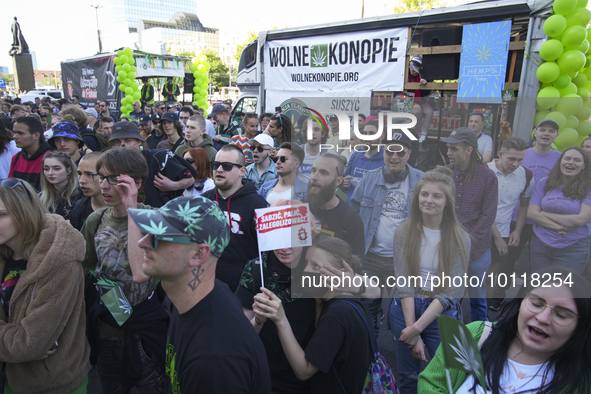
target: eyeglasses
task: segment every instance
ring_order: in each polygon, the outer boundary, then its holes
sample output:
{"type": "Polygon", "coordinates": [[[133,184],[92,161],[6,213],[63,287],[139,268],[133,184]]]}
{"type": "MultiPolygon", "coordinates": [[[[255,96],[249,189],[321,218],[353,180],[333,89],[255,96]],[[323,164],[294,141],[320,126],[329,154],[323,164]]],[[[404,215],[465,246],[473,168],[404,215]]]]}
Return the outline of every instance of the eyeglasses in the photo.
{"type": "Polygon", "coordinates": [[[12,189],[19,185],[23,188],[25,192],[31,201],[33,201],[33,199],[29,191],[22,180],[17,178],[3,178],[5,179],[0,179],[0,187],[2,187],[8,189],[12,189]]]}
{"type": "Polygon", "coordinates": [[[195,162],[195,160],[191,158],[186,158],[185,160],[190,164],[194,164],[195,162]]]}
{"type": "Polygon", "coordinates": [[[233,167],[235,166],[239,168],[243,167],[243,165],[235,163],[227,162],[222,162],[212,161],[211,164],[212,170],[215,171],[221,166],[223,170],[227,172],[232,171],[233,167]]]}
{"type": "Polygon", "coordinates": [[[286,156],[278,156],[277,158],[277,162],[278,161],[282,163],[284,163],[291,158],[288,157],[286,156]]]}
{"type": "Polygon", "coordinates": [[[101,183],[106,179],[108,184],[113,185],[117,185],[121,182],[117,181],[117,177],[121,175],[113,175],[105,176],[99,173],[97,173],[91,175],[94,182],[101,183]]]}
{"type": "Polygon", "coordinates": [[[384,154],[389,157],[393,156],[395,153],[398,157],[402,158],[405,157],[408,151],[405,151],[401,145],[390,145],[385,149],[384,150],[384,154]],[[391,146],[392,147],[397,147],[401,150],[391,151],[390,150],[391,146]]]}
{"type": "Polygon", "coordinates": [[[165,108],[167,107],[158,107],[158,109],[163,110],[167,109],[165,108]]]}
{"type": "Polygon", "coordinates": [[[559,307],[553,307],[548,305],[545,300],[535,294],[527,293],[523,302],[524,302],[525,307],[531,312],[538,314],[543,312],[547,308],[551,308],[552,312],[551,315],[553,322],[559,325],[564,327],[569,326],[580,316],[575,313],[567,308],[559,307]]]}
{"type": "Polygon", "coordinates": [[[251,144],[250,150],[254,152],[255,151],[259,151],[257,152],[261,153],[266,150],[271,150],[269,149],[264,148],[261,146],[252,146],[251,144]]]}
{"type": "Polygon", "coordinates": [[[156,250],[158,246],[158,241],[162,241],[171,242],[187,245],[194,243],[190,238],[179,236],[159,235],[149,234],[148,237],[150,246],[152,250],[156,250]]]}
{"type": "Polygon", "coordinates": [[[101,104],[100,103],[99,107],[107,107],[105,105],[101,104]]]}
{"type": "Polygon", "coordinates": [[[139,106],[139,104],[131,104],[134,106],[139,106]]]}

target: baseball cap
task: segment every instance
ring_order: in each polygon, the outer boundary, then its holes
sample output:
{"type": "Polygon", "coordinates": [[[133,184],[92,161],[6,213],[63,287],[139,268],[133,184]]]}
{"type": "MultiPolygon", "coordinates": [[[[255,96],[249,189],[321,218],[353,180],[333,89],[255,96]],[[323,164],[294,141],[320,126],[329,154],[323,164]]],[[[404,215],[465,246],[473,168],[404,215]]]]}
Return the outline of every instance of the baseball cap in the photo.
{"type": "Polygon", "coordinates": [[[80,149],[84,145],[84,141],[80,136],[78,128],[73,122],[67,121],[60,121],[51,128],[52,132],[52,135],[48,142],[52,147],[56,147],[55,144],[55,137],[63,137],[73,139],[79,141],[78,145],[80,149]]]}
{"type": "Polygon", "coordinates": [[[164,112],[166,113],[162,114],[160,120],[163,121],[167,121],[174,122],[179,120],[178,116],[176,113],[170,112],[164,112]]]}
{"type": "Polygon", "coordinates": [[[252,140],[255,141],[262,145],[267,145],[272,148],[273,146],[274,148],[274,142],[272,137],[266,134],[259,134],[252,140]]]}
{"type": "Polygon", "coordinates": [[[440,140],[447,143],[465,143],[473,147],[478,147],[478,139],[474,131],[467,127],[460,127],[452,132],[448,138],[447,137],[440,140]]]}
{"type": "Polygon", "coordinates": [[[141,125],[148,124],[152,119],[150,115],[148,114],[142,114],[139,119],[139,124],[141,125]]]}
{"type": "Polygon", "coordinates": [[[559,125],[555,120],[547,118],[540,121],[536,127],[537,128],[538,128],[544,124],[547,123],[551,124],[556,130],[559,130],[560,126],[559,125]]]}
{"type": "Polygon", "coordinates": [[[411,58],[411,62],[415,62],[421,65],[422,65],[423,60],[422,59],[420,56],[415,56],[411,58]]]}
{"type": "Polygon", "coordinates": [[[230,240],[230,232],[225,215],[214,201],[198,196],[193,197],[179,197],[168,202],[163,207],[154,210],[148,209],[128,209],[129,214],[143,233],[162,236],[165,242],[167,236],[186,236],[196,243],[204,243],[208,244],[213,255],[220,257],[230,240]]]}
{"type": "Polygon", "coordinates": [[[98,114],[94,108],[90,107],[84,110],[84,112],[88,114],[93,115],[95,118],[98,117],[98,114]]]}
{"type": "Polygon", "coordinates": [[[154,124],[156,124],[160,122],[160,116],[161,115],[157,114],[154,113],[150,115],[151,119],[154,124]]]}
{"type": "Polygon", "coordinates": [[[411,149],[411,145],[412,141],[404,132],[398,130],[394,130],[392,133],[392,138],[385,141],[384,140],[384,144],[402,144],[411,149]]]}
{"type": "Polygon", "coordinates": [[[216,116],[219,112],[228,112],[228,109],[222,104],[215,104],[212,109],[211,113],[208,115],[212,118],[216,116]]]}
{"type": "Polygon", "coordinates": [[[113,141],[118,139],[129,138],[135,138],[142,141],[145,141],[144,137],[140,134],[138,126],[133,122],[124,121],[115,123],[112,128],[112,134],[108,142],[111,145],[113,145],[113,141]]]}

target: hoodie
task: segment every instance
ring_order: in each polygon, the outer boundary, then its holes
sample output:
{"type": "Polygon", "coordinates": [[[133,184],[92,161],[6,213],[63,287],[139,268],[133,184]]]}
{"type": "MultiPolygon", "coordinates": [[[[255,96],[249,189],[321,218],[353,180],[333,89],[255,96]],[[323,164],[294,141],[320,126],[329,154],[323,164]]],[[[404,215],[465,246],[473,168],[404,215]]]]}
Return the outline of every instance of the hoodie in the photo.
{"type": "Polygon", "coordinates": [[[243,180],[243,186],[230,197],[224,199],[218,192],[217,187],[201,195],[217,203],[225,214],[231,230],[230,242],[218,260],[216,271],[216,278],[227,284],[233,292],[236,290],[243,270],[248,261],[258,257],[258,245],[254,209],[265,208],[269,205],[266,200],[258,194],[254,182],[243,180]]]}
{"type": "Polygon", "coordinates": [[[210,135],[203,133],[203,139],[202,143],[197,146],[191,146],[189,141],[185,139],[182,145],[179,146],[175,151],[176,154],[182,157],[184,152],[189,149],[194,148],[203,148],[207,153],[209,157],[210,161],[214,161],[217,151],[214,147],[213,141],[210,135]]]}
{"type": "Polygon", "coordinates": [[[46,152],[55,149],[48,144],[50,143],[43,140],[38,150],[33,155],[29,157],[26,151],[23,149],[18,153],[14,155],[11,161],[10,169],[8,177],[10,178],[14,177],[24,180],[31,184],[36,190],[41,191],[40,186],[42,163],[43,158],[46,152]]]}
{"type": "MultiPolygon", "coordinates": [[[[46,214],[46,221],[35,247],[27,262],[27,267],[15,287],[10,301],[8,322],[0,321],[0,361],[5,362],[5,370],[8,383],[15,393],[43,393],[48,394],[69,393],[81,385],[88,375],[90,368],[89,356],[90,350],[85,333],[84,277],[81,262],[84,257],[85,244],[83,236],[61,217],[53,214],[46,214]],[[58,341],[57,351],[46,359],[39,359],[58,341]]],[[[0,272],[4,271],[5,261],[0,260],[0,272]]]]}

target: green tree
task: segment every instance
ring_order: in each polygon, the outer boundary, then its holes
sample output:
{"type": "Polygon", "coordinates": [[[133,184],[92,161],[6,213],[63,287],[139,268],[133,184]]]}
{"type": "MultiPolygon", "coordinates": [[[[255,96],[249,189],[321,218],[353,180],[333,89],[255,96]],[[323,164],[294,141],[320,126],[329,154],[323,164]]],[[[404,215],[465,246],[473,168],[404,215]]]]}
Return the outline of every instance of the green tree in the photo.
{"type": "Polygon", "coordinates": [[[237,66],[239,63],[240,57],[243,50],[247,45],[253,42],[258,39],[258,35],[254,30],[250,30],[252,31],[249,31],[245,42],[242,43],[237,45],[236,48],[234,56],[237,66]]]}

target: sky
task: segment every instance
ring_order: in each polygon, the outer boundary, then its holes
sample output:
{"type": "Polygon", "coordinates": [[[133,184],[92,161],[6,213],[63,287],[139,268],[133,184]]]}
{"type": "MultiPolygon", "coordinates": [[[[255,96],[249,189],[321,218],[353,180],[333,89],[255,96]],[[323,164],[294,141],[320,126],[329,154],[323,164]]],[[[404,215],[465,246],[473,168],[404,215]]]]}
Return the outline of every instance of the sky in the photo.
{"type": "MultiPolygon", "coordinates": [[[[91,5],[99,5],[99,24],[106,25],[109,12],[110,0],[58,0],[51,2],[44,0],[29,0],[23,3],[19,1],[3,1],[0,16],[0,66],[7,66],[12,73],[12,60],[8,53],[12,43],[11,25],[14,17],[18,18],[22,31],[31,51],[36,52],[37,70],[60,70],[60,61],[91,56],[98,52],[95,10],[91,5]]],[[[337,3],[333,0],[304,0],[280,2],[276,0],[256,0],[252,2],[245,2],[241,0],[225,0],[223,9],[228,11],[224,14],[220,14],[220,8],[209,1],[198,1],[198,10],[197,14],[204,26],[222,29],[226,26],[233,26],[243,29],[245,41],[249,30],[259,31],[274,28],[305,26],[315,24],[357,19],[361,17],[362,0],[341,0],[337,3]],[[245,3],[253,4],[251,10],[245,7],[245,3]]],[[[390,15],[397,0],[365,0],[365,16],[390,15]]],[[[118,48],[103,48],[104,51],[111,51],[118,48]]],[[[464,2],[468,0],[458,0],[464,2]]]]}

